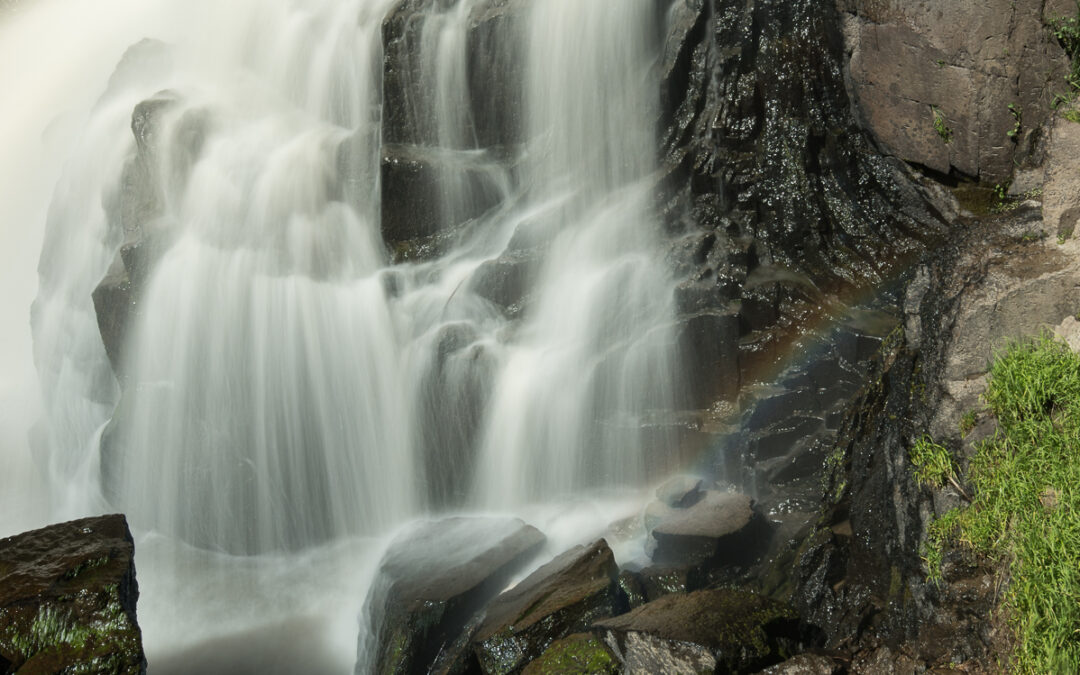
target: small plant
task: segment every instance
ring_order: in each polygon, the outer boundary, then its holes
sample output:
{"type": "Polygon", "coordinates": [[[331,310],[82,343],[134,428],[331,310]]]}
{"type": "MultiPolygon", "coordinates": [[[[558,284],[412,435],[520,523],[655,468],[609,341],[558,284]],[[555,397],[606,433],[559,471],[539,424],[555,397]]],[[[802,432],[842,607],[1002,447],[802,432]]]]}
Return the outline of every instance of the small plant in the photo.
{"type": "Polygon", "coordinates": [[[1063,113],[1063,117],[1068,121],[1075,123],[1080,123],[1080,111],[1074,108],[1070,108],[1063,113]]]}
{"type": "Polygon", "coordinates": [[[962,437],[966,437],[975,427],[977,422],[977,412],[974,410],[969,410],[963,414],[959,422],[959,430],[962,437]]]}
{"type": "Polygon", "coordinates": [[[938,107],[932,105],[931,109],[933,120],[933,127],[945,144],[950,144],[953,138],[953,130],[948,126],[944,116],[938,107]]]}
{"type": "Polygon", "coordinates": [[[1014,125],[1012,129],[1007,132],[1007,136],[1015,140],[1018,136],[1022,127],[1022,109],[1014,103],[1011,103],[1007,106],[1014,119],[1014,125]]]}
{"type": "Polygon", "coordinates": [[[1051,105],[1055,108],[1063,102],[1070,102],[1074,100],[1080,87],[1080,0],[1076,0],[1077,10],[1075,16],[1054,18],[1048,22],[1051,32],[1061,45],[1071,62],[1070,72],[1064,79],[1071,89],[1066,93],[1056,95],[1051,105]]]}

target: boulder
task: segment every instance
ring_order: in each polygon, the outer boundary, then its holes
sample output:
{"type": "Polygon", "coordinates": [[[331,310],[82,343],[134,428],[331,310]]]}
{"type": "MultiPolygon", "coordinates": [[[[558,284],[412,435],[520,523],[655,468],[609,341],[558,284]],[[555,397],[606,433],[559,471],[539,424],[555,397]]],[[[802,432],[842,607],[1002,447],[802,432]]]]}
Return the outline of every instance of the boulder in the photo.
{"type": "Polygon", "coordinates": [[[603,539],[587,546],[579,546],[564,553],[540,568],[516,586],[500,596],[488,607],[486,618],[474,637],[474,651],[480,667],[486,673],[516,673],[526,664],[540,656],[553,641],[585,630],[597,620],[617,614],[621,604],[616,581],[618,570],[613,553],[603,539]]]}
{"type": "Polygon", "coordinates": [[[133,541],[123,515],[109,515],[64,523],[0,540],[0,664],[5,672],[40,673],[93,673],[138,674],[146,672],[141,633],[136,616],[136,604],[139,594],[135,574],[133,541]]]}
{"type": "Polygon", "coordinates": [[[745,561],[763,537],[761,516],[754,511],[752,499],[745,495],[710,490],[701,500],[686,509],[668,508],[666,513],[650,531],[657,544],[651,558],[660,563],[677,563],[696,564],[708,561],[719,565],[736,564],[745,561]]]}
{"type": "Polygon", "coordinates": [[[477,614],[537,552],[545,541],[544,534],[516,519],[478,518],[451,518],[420,523],[395,539],[381,562],[378,575],[365,602],[364,613],[368,621],[367,635],[361,635],[357,673],[412,673],[433,671],[435,662],[450,663],[456,661],[446,652],[466,649],[468,633],[476,627],[477,614]]]}
{"type": "Polygon", "coordinates": [[[801,648],[803,642],[797,617],[790,608],[750,592],[733,590],[705,590],[686,594],[666,596],[621,616],[597,622],[593,629],[614,653],[627,673],[654,673],[747,672],[778,663],[801,648]]]}

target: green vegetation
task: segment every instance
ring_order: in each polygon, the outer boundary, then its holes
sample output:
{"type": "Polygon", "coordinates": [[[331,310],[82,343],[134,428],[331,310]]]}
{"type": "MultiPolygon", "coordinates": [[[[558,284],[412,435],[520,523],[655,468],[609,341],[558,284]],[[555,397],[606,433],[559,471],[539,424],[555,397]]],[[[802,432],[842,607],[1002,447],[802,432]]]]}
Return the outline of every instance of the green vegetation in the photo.
{"type": "Polygon", "coordinates": [[[969,410],[963,414],[959,423],[959,430],[962,437],[966,437],[975,427],[977,422],[977,412],[973,410],[969,410]]]}
{"type": "Polygon", "coordinates": [[[1011,130],[1007,132],[1007,136],[1015,140],[1022,128],[1022,108],[1012,102],[1007,106],[1014,119],[1014,126],[1011,130]]]}
{"type": "Polygon", "coordinates": [[[944,116],[938,107],[932,105],[931,110],[933,121],[933,127],[945,144],[949,144],[953,138],[953,131],[947,124],[944,116]]]}
{"type": "Polygon", "coordinates": [[[943,487],[948,479],[955,476],[954,466],[952,456],[946,447],[934,443],[929,437],[925,436],[915,442],[910,452],[909,457],[916,468],[914,473],[917,481],[921,484],[937,487],[943,487]]]}
{"type": "MultiPolygon", "coordinates": [[[[1069,90],[1054,97],[1052,104],[1055,109],[1059,104],[1072,102],[1080,89],[1080,0],[1076,0],[1077,10],[1075,16],[1054,18],[1049,21],[1049,26],[1054,36],[1059,42],[1070,59],[1071,65],[1069,74],[1065,78],[1069,90]]],[[[1078,121],[1068,117],[1072,121],[1078,121]]]]}
{"type": "Polygon", "coordinates": [[[1080,123],[1080,111],[1074,108],[1070,108],[1063,113],[1063,117],[1068,121],[1075,123],[1080,123]]]}
{"type": "MultiPolygon", "coordinates": [[[[924,553],[930,580],[941,579],[941,555],[952,544],[1002,567],[1009,580],[1002,607],[1018,639],[1012,669],[1022,673],[1076,672],[1080,664],[1080,437],[1080,356],[1049,335],[1010,346],[991,366],[988,389],[984,398],[999,424],[997,435],[982,445],[971,462],[968,479],[975,492],[969,506],[946,513],[930,525],[924,553]]],[[[918,450],[912,448],[912,458],[920,457],[917,474],[932,478],[947,473],[953,464],[941,458],[940,446],[924,441],[918,450]]]]}

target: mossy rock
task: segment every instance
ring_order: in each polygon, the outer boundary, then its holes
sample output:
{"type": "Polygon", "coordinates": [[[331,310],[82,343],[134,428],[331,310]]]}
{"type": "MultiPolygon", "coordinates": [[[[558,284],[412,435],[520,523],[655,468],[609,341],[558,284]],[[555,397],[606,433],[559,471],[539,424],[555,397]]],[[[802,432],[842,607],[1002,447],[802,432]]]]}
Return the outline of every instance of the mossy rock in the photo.
{"type": "Polygon", "coordinates": [[[145,674],[146,664],[135,610],[138,592],[133,561],[134,545],[123,515],[78,520],[0,540],[0,639],[0,664],[6,664],[4,672],[145,674]]]}
{"type": "Polygon", "coordinates": [[[614,675],[621,672],[617,659],[605,645],[594,634],[578,633],[551,644],[540,657],[532,662],[522,671],[522,675],[560,675],[568,673],[578,673],[582,675],[614,675]]]}

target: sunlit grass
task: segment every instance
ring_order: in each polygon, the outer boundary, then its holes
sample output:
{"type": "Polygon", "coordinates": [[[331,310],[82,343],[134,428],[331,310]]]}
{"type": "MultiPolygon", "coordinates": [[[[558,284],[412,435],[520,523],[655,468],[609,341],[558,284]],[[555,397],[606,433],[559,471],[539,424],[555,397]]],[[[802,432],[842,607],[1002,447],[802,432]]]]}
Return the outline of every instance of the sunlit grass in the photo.
{"type": "MultiPolygon", "coordinates": [[[[948,543],[963,546],[1006,568],[1009,581],[1003,608],[1018,639],[1012,665],[1015,672],[1030,673],[1080,672],[1080,515],[1078,499],[1080,480],[1080,356],[1049,335],[1011,346],[992,363],[985,401],[1000,424],[996,436],[983,444],[973,458],[967,479],[973,489],[971,506],[946,513],[930,525],[924,555],[931,580],[940,580],[942,551],[948,543]]],[[[917,476],[940,476],[946,465],[934,445],[911,451],[913,457],[929,458],[916,468],[917,476]]]]}

